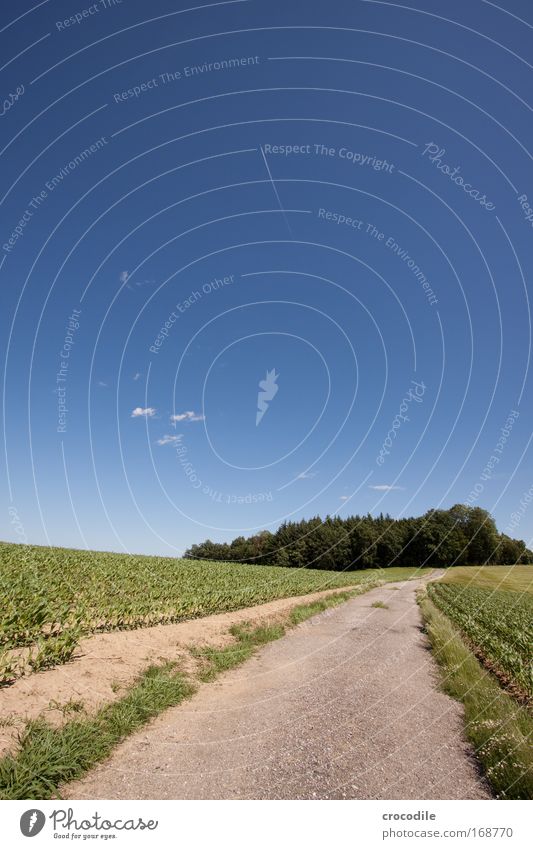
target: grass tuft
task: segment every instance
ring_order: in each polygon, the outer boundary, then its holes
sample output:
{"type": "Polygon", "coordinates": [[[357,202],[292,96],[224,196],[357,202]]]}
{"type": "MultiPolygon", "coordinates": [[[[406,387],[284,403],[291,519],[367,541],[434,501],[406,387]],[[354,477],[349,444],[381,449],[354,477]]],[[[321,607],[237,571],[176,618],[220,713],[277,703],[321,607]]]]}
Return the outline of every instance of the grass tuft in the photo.
{"type": "Polygon", "coordinates": [[[419,602],[435,657],[441,668],[443,690],[463,704],[465,711],[466,734],[475,747],[477,756],[497,797],[504,799],[533,799],[533,750],[530,743],[533,738],[533,718],[526,708],[519,705],[501,689],[498,683],[480,664],[461,638],[460,633],[444,613],[437,609],[427,595],[420,594],[419,602]]]}
{"type": "Polygon", "coordinates": [[[388,609],[389,608],[388,604],[387,604],[380,600],[375,600],[371,605],[371,607],[376,608],[388,609]]]}
{"type": "Polygon", "coordinates": [[[271,641],[278,639],[284,635],[285,629],[283,625],[264,625],[251,630],[248,624],[234,626],[229,630],[236,642],[220,649],[208,647],[193,650],[194,655],[202,661],[202,666],[199,673],[200,680],[204,682],[212,681],[221,673],[242,663],[250,657],[257,648],[271,641]]]}

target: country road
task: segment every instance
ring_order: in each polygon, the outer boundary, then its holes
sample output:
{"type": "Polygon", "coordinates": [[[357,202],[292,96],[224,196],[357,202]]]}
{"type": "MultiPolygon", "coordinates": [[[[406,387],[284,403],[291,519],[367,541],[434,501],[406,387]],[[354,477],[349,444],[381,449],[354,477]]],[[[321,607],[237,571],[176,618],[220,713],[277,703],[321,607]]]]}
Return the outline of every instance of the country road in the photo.
{"type": "Polygon", "coordinates": [[[203,685],[192,699],[168,711],[120,745],[108,761],[62,791],[64,798],[78,799],[478,799],[490,798],[490,791],[479,776],[470,746],[464,738],[461,706],[437,689],[437,670],[422,629],[415,593],[419,580],[380,587],[308,620],[214,683],[203,685]],[[371,607],[376,600],[387,604],[389,608],[371,607]]]}

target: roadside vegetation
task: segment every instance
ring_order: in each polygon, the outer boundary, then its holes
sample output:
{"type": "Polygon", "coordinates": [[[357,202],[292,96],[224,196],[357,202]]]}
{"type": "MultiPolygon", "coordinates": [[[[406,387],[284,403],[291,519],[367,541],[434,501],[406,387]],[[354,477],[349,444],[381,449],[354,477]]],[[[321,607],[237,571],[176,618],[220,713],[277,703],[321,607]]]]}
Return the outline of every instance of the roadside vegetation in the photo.
{"type": "Polygon", "coordinates": [[[421,591],[419,601],[434,654],[441,668],[443,690],[464,704],[466,735],[472,743],[483,770],[496,796],[503,799],[533,799],[533,717],[530,711],[501,688],[498,682],[480,663],[464,639],[460,630],[442,611],[437,608],[429,596],[421,591]]]}
{"type": "Polygon", "coordinates": [[[162,666],[152,666],[145,671],[131,690],[121,699],[104,707],[92,717],[84,716],[70,720],[60,727],[53,727],[41,719],[29,723],[21,734],[19,750],[0,759],[0,800],[58,798],[59,787],[63,784],[81,777],[94,765],[108,756],[117,744],[163,710],[179,703],[194,693],[194,687],[183,675],[176,671],[174,664],[168,663],[162,666]]]}

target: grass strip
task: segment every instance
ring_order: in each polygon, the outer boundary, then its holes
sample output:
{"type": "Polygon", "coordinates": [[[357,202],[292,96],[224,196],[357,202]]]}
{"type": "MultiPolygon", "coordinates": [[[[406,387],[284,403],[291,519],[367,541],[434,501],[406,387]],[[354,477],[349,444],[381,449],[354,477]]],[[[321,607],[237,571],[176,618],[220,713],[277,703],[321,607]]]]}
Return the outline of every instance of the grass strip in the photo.
{"type": "Polygon", "coordinates": [[[484,669],[462,639],[459,631],[443,612],[439,610],[425,594],[420,592],[418,600],[435,657],[441,668],[443,690],[464,705],[466,734],[474,746],[477,756],[497,798],[508,799],[533,799],[533,750],[530,745],[533,735],[533,716],[503,691],[493,676],[484,669]]]}
{"type": "Polygon", "coordinates": [[[201,681],[206,682],[212,681],[220,674],[246,661],[254,652],[257,648],[284,635],[285,629],[283,625],[265,625],[252,630],[245,624],[233,627],[229,630],[236,642],[222,648],[207,647],[193,650],[193,654],[203,662],[198,676],[201,681]]]}
{"type": "Polygon", "coordinates": [[[20,749],[14,754],[0,759],[0,800],[57,798],[59,785],[79,778],[97,763],[107,757],[118,743],[149,720],[167,708],[178,704],[194,692],[194,686],[176,670],[173,662],[158,666],[151,666],[140,676],[137,682],[123,698],[102,708],[92,717],[73,720],[56,729],[41,719],[28,723],[20,739],[20,749]]]}
{"type": "MultiPolygon", "coordinates": [[[[330,608],[338,606],[356,595],[360,594],[361,590],[337,593],[307,604],[302,604],[295,607],[290,611],[289,618],[290,624],[294,626],[330,608]]],[[[364,589],[370,589],[377,585],[381,582],[377,582],[372,587],[368,586],[364,589]]]]}
{"type": "Polygon", "coordinates": [[[260,647],[283,636],[288,628],[293,627],[310,618],[328,609],[339,605],[355,595],[360,594],[361,589],[353,591],[337,593],[310,603],[298,605],[291,610],[283,623],[262,625],[253,629],[248,622],[231,627],[229,633],[235,638],[235,642],[222,648],[203,647],[191,649],[192,653],[203,662],[198,676],[201,681],[206,682],[214,680],[219,674],[244,662],[260,647]]]}

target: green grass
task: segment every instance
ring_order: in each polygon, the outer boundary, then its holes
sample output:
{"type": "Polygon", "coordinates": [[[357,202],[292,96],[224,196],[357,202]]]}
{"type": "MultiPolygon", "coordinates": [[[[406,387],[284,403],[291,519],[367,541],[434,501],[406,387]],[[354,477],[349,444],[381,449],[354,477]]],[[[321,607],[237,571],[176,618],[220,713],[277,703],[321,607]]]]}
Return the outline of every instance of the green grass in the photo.
{"type": "Polygon", "coordinates": [[[378,600],[374,602],[370,605],[374,608],[377,608],[388,609],[389,605],[385,603],[382,601],[378,600]]]}
{"type": "MultiPolygon", "coordinates": [[[[291,625],[297,625],[313,616],[323,612],[328,609],[339,605],[363,591],[371,589],[373,585],[367,584],[364,588],[360,588],[356,591],[336,593],[322,599],[317,600],[308,604],[303,604],[296,606],[290,611],[289,618],[291,625]]],[[[380,584],[377,581],[375,585],[380,584]]]]}
{"type": "Polygon", "coordinates": [[[504,799],[533,799],[533,794],[533,718],[526,708],[516,703],[513,698],[503,691],[495,679],[484,669],[464,642],[459,631],[443,612],[437,609],[428,597],[421,594],[419,601],[435,656],[441,668],[443,689],[450,695],[463,703],[465,712],[465,726],[467,735],[474,746],[479,761],[497,797],[504,799]]]}
{"type": "Polygon", "coordinates": [[[257,648],[284,635],[286,629],[281,625],[261,626],[255,629],[251,629],[245,625],[232,627],[230,631],[236,642],[222,648],[207,647],[193,650],[193,654],[202,661],[198,679],[204,682],[212,681],[220,674],[246,661],[254,652],[257,648]]]}
{"type": "Polygon", "coordinates": [[[440,582],[457,584],[493,590],[510,591],[533,594],[533,565],[519,566],[494,566],[472,567],[453,567],[448,569],[440,582]]]}
{"type": "Polygon", "coordinates": [[[120,700],[104,707],[92,717],[85,717],[70,721],[57,729],[41,719],[28,723],[21,737],[20,748],[16,753],[0,759],[0,800],[57,798],[58,788],[64,783],[80,778],[86,771],[109,755],[118,743],[160,712],[182,701],[194,692],[194,686],[175,670],[175,664],[168,663],[162,666],[148,668],[129,692],[120,700]]]}
{"type": "Polygon", "coordinates": [[[0,543],[0,684],[6,684],[28,671],[41,669],[69,661],[81,637],[92,632],[144,627],[200,617],[264,603],[274,599],[362,584],[370,579],[393,580],[406,579],[427,571],[397,567],[384,570],[364,570],[352,572],[329,572],[321,570],[285,568],[84,551],[0,543]]]}

